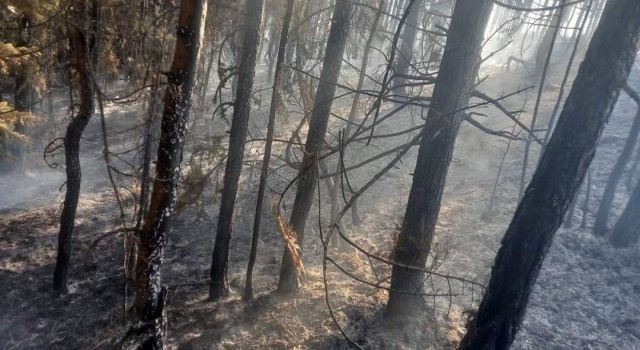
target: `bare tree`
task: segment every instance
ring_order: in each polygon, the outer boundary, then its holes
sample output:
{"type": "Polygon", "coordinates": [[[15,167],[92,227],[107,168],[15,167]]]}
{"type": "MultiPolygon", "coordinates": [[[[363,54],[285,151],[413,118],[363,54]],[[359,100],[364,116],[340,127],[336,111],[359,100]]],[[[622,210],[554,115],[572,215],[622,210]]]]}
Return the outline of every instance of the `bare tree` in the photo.
{"type": "Polygon", "coordinates": [[[282,89],[284,62],[289,35],[289,30],[292,17],[295,0],[288,0],[284,17],[277,54],[274,80],[268,121],[266,142],[261,171],[255,211],[251,248],[246,278],[244,299],[249,300],[253,298],[253,293],[252,278],[254,265],[256,260],[257,248],[259,242],[260,226],[263,207],[271,154],[274,130],[275,118],[278,109],[279,97],[282,89]]]}
{"type": "Polygon", "coordinates": [[[76,213],[79,200],[81,183],[80,152],[80,142],[82,134],[92,115],[95,107],[94,96],[94,88],[91,76],[91,52],[95,43],[95,28],[90,24],[95,22],[88,19],[89,7],[84,0],[75,0],[72,11],[75,21],[70,40],[75,57],[74,63],[77,74],[80,101],[77,114],[67,126],[64,142],[66,182],[66,190],[64,203],[60,219],[60,229],[58,235],[58,250],[54,275],[54,290],[58,293],[64,294],[68,293],[68,278],[72,246],[72,237],[74,229],[76,213]]]}
{"type": "Polygon", "coordinates": [[[167,75],[168,82],[165,91],[159,143],[157,152],[156,171],[148,209],[143,227],[139,233],[135,288],[136,292],[135,303],[136,315],[141,324],[137,330],[140,340],[142,349],[163,349],[164,345],[166,288],[162,283],[161,273],[164,250],[168,240],[167,235],[174,209],[187,122],[189,115],[190,103],[206,15],[206,0],[182,0],[180,6],[175,47],[172,65],[167,75]]]}
{"type": "Polygon", "coordinates": [[[250,105],[255,69],[262,19],[262,12],[264,0],[248,0],[246,4],[247,17],[245,23],[240,66],[234,104],[233,120],[231,125],[229,146],[219,216],[210,272],[211,282],[209,290],[209,298],[215,300],[228,295],[228,286],[226,273],[228,265],[229,245],[233,228],[235,204],[238,191],[238,184],[242,168],[247,130],[251,106],[250,105]]]}
{"type": "Polygon", "coordinates": [[[509,349],[521,324],[532,288],[554,236],[594,157],[598,141],[616,101],[617,97],[629,74],[637,52],[640,35],[640,2],[633,0],[621,0],[608,2],[558,121],[558,125],[541,159],[538,167],[518,207],[502,241],[494,263],[489,284],[479,308],[461,344],[460,349],[509,349]]]}
{"type": "MultiPolygon", "coordinates": [[[[304,157],[299,169],[298,184],[294,203],[291,214],[290,223],[291,227],[297,236],[298,244],[302,247],[306,220],[311,207],[319,171],[318,166],[318,157],[323,147],[329,118],[347,39],[349,28],[349,21],[353,5],[353,0],[336,0],[330,31],[326,46],[323,65],[319,83],[316,94],[304,151],[304,157]]],[[[290,293],[299,290],[298,279],[292,257],[288,250],[285,250],[282,261],[278,290],[283,293],[290,293]]]]}
{"type": "Polygon", "coordinates": [[[460,127],[480,63],[481,46],[485,27],[492,9],[492,2],[487,0],[458,0],[455,6],[444,52],[425,124],[404,219],[395,249],[394,256],[398,264],[393,267],[391,281],[391,289],[387,306],[387,316],[394,318],[405,318],[425,308],[424,300],[420,293],[425,275],[421,269],[425,266],[432,242],[448,169],[451,162],[456,138],[460,127]]]}

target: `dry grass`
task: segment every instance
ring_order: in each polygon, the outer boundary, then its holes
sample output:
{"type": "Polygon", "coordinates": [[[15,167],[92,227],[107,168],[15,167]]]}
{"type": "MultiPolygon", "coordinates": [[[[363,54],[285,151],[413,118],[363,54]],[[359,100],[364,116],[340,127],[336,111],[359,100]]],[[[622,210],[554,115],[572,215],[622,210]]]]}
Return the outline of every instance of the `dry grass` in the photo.
{"type": "Polygon", "coordinates": [[[305,271],[303,261],[300,254],[301,250],[297,240],[297,234],[293,230],[282,218],[281,213],[278,207],[274,205],[274,211],[275,219],[277,226],[279,232],[283,240],[285,248],[288,252],[292,259],[293,264],[296,272],[299,279],[305,277],[305,271]]]}

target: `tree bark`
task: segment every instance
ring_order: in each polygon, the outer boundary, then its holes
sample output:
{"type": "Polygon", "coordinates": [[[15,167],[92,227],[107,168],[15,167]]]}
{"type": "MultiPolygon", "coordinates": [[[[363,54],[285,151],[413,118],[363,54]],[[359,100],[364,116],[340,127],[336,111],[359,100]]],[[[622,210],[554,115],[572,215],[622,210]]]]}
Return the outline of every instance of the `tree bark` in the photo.
{"type": "MultiPolygon", "coordinates": [[[[336,0],[329,36],[327,41],[322,71],[315,99],[305,146],[303,161],[299,169],[297,190],[290,220],[291,229],[297,234],[298,244],[302,248],[306,220],[311,207],[319,171],[318,166],[318,155],[322,150],[333,100],[349,29],[349,20],[353,5],[353,0],[336,0]]],[[[299,288],[297,276],[291,255],[285,250],[282,260],[278,290],[282,293],[289,293],[296,292],[299,288]]]]}
{"type": "Polygon", "coordinates": [[[392,267],[391,288],[387,305],[387,317],[403,320],[425,309],[425,302],[421,294],[424,277],[424,272],[418,269],[424,268],[429,254],[434,233],[447,173],[452,158],[456,137],[464,114],[463,109],[467,106],[469,97],[480,63],[479,59],[484,30],[491,12],[492,2],[488,0],[460,0],[456,3],[439,73],[436,80],[432,99],[425,124],[404,219],[394,255],[398,264],[392,267]]]}
{"type": "Polygon", "coordinates": [[[559,119],[558,124],[523,198],[503,239],[495,261],[488,287],[477,313],[461,343],[460,349],[508,349],[514,340],[523,318],[531,291],[554,236],[593,159],[598,141],[614,106],[618,95],[628,76],[638,49],[638,40],[640,36],[640,2],[633,0],[619,0],[608,2],[559,119]]]}
{"type": "MultiPolygon", "coordinates": [[[[274,131],[275,118],[278,108],[279,94],[281,94],[281,88],[283,77],[284,62],[289,35],[289,31],[295,0],[288,0],[279,42],[271,100],[270,110],[268,119],[267,134],[257,197],[250,254],[246,276],[245,291],[243,298],[250,301],[253,297],[253,287],[252,282],[253,270],[256,259],[257,247],[259,242],[260,226],[269,167],[274,131]]],[[[272,39],[276,36],[272,33],[272,39]]]]}
{"type": "Polygon", "coordinates": [[[168,81],[164,96],[160,135],[157,153],[156,170],[149,206],[143,227],[139,234],[135,289],[136,289],[135,304],[136,314],[140,324],[138,331],[141,349],[163,349],[165,329],[166,325],[164,307],[166,300],[166,289],[161,280],[161,272],[165,246],[168,240],[167,236],[175,204],[183,148],[192,92],[206,14],[206,0],[182,0],[180,4],[176,42],[172,65],[167,75],[168,81]]]}
{"type": "Polygon", "coordinates": [[[264,0],[248,0],[246,4],[247,16],[245,22],[241,59],[234,103],[234,108],[232,124],[230,132],[229,147],[219,214],[210,274],[211,280],[209,291],[209,299],[216,300],[228,295],[228,286],[226,273],[228,264],[229,245],[233,229],[235,206],[244,155],[245,141],[250,112],[250,104],[254,78],[259,38],[264,0]]]}
{"type": "Polygon", "coordinates": [[[75,56],[75,67],[77,74],[79,94],[80,101],[77,115],[73,119],[67,126],[64,143],[66,181],[66,193],[60,220],[60,227],[58,235],[58,249],[53,284],[55,293],[68,294],[68,278],[72,246],[72,238],[81,185],[81,172],[79,156],[80,152],[80,142],[82,134],[94,111],[94,90],[91,75],[90,59],[91,43],[96,42],[93,38],[95,31],[87,31],[83,26],[90,21],[87,16],[89,10],[85,0],[76,0],[73,7],[74,15],[77,23],[72,33],[71,41],[75,56]]]}
{"type": "Polygon", "coordinates": [[[613,246],[618,247],[627,247],[633,243],[637,242],[640,235],[640,215],[637,214],[640,213],[640,182],[639,182],[630,197],[622,215],[616,224],[610,239],[613,246]]]}

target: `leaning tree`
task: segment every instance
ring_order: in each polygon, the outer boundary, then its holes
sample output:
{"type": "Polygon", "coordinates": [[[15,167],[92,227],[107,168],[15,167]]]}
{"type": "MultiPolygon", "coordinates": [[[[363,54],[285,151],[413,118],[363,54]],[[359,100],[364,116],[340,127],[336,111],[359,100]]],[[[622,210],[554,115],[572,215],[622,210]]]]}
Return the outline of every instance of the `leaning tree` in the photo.
{"type": "MultiPolygon", "coordinates": [[[[309,123],[309,129],[306,140],[303,160],[299,168],[298,185],[290,220],[290,226],[297,236],[298,244],[302,247],[305,225],[310,210],[319,173],[318,164],[318,158],[323,148],[330,114],[347,39],[349,28],[349,21],[353,5],[353,0],[337,0],[334,10],[327,42],[322,70],[315,98],[314,105],[309,123]]],[[[285,249],[281,265],[278,291],[284,293],[296,292],[299,288],[298,278],[294,259],[290,251],[285,249]]]]}

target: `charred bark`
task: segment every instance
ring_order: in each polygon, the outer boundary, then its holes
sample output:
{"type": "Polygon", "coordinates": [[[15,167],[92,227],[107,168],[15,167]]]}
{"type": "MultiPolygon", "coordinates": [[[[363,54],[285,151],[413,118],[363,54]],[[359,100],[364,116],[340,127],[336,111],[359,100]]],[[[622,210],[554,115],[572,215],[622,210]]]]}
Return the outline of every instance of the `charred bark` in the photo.
{"type": "Polygon", "coordinates": [[[598,141],[614,106],[618,95],[628,76],[638,49],[638,40],[640,36],[640,3],[635,0],[608,1],[599,24],[560,116],[556,129],[543,155],[523,198],[518,207],[501,243],[486,292],[477,313],[461,343],[460,349],[509,349],[521,324],[532,288],[554,236],[593,159],[598,141]]]}
{"type": "Polygon", "coordinates": [[[493,4],[488,0],[460,0],[456,3],[439,73],[435,85],[433,95],[425,124],[404,219],[394,253],[395,261],[403,266],[395,265],[392,270],[391,289],[387,306],[387,317],[402,320],[423,310],[425,305],[421,292],[425,273],[420,269],[425,267],[431,246],[448,169],[452,159],[456,136],[464,116],[463,110],[467,105],[480,62],[479,58],[484,30],[493,4]]]}
{"type": "Polygon", "coordinates": [[[233,118],[230,133],[229,147],[219,214],[210,274],[211,280],[209,291],[209,299],[216,300],[228,295],[227,271],[230,239],[233,230],[235,206],[244,155],[245,141],[250,112],[250,104],[255,70],[262,16],[263,0],[249,0],[246,4],[247,15],[242,46],[242,52],[234,104],[233,118]]]}
{"type": "Polygon", "coordinates": [[[58,235],[58,247],[56,263],[54,274],[54,292],[61,294],[68,294],[68,278],[72,246],[72,241],[77,207],[79,200],[81,183],[80,152],[80,142],[82,134],[90,119],[95,107],[94,96],[94,89],[91,76],[91,63],[90,59],[95,32],[92,27],[87,25],[89,21],[87,14],[89,9],[85,0],[76,0],[73,7],[74,17],[77,21],[70,40],[75,56],[75,68],[77,73],[79,96],[79,105],[78,112],[71,122],[67,126],[64,143],[66,182],[66,193],[60,220],[60,227],[58,235]]]}
{"type": "MultiPolygon", "coordinates": [[[[349,29],[349,20],[353,5],[353,0],[337,0],[334,10],[329,35],[327,42],[320,80],[316,94],[305,146],[304,157],[299,169],[297,190],[290,220],[291,229],[297,234],[298,244],[302,247],[306,220],[311,207],[319,171],[318,166],[318,155],[322,150],[333,100],[349,29]]],[[[291,255],[286,249],[282,259],[278,291],[282,293],[289,293],[296,292],[299,288],[297,276],[291,255]]]]}
{"type": "Polygon", "coordinates": [[[182,0],[180,5],[177,34],[172,65],[167,75],[168,81],[164,96],[160,135],[157,153],[156,170],[148,209],[142,229],[139,233],[138,256],[136,264],[135,299],[135,310],[140,325],[137,331],[140,340],[139,349],[163,349],[165,329],[166,325],[164,307],[166,300],[166,288],[162,285],[161,271],[167,237],[175,204],[183,148],[193,86],[206,13],[206,0],[182,0]]]}

